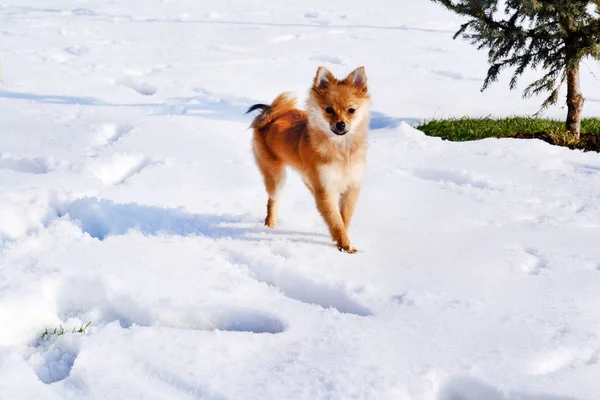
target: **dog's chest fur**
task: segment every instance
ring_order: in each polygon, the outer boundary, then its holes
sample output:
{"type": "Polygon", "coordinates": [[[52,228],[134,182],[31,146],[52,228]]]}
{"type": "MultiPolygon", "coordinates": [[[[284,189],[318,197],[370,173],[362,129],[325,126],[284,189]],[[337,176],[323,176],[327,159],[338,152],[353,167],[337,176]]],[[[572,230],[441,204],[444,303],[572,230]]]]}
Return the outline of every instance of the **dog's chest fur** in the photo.
{"type": "Polygon", "coordinates": [[[336,161],[321,165],[318,168],[318,177],[321,184],[326,190],[338,193],[342,193],[351,188],[359,187],[364,175],[365,169],[365,162],[358,157],[356,157],[346,162],[340,161],[336,161]]]}

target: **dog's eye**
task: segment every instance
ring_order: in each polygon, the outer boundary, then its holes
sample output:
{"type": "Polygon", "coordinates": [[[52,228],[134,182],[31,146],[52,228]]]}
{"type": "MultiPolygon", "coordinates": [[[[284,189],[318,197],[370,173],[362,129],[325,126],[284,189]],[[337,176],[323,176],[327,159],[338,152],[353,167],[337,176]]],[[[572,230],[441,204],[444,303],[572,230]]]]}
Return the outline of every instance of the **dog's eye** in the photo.
{"type": "Polygon", "coordinates": [[[327,107],[325,110],[327,114],[333,114],[334,111],[332,107],[327,107]]]}
{"type": "Polygon", "coordinates": [[[349,114],[353,114],[355,113],[355,109],[353,108],[349,108],[348,111],[349,114]]]}

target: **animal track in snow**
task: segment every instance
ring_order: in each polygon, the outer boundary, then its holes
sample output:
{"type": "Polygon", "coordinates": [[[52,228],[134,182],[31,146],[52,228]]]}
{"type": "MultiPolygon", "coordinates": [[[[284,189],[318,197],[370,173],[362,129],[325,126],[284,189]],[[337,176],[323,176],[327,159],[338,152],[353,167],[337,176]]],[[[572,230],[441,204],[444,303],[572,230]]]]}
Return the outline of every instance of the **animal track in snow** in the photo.
{"type": "Polygon", "coordinates": [[[156,87],[146,82],[136,80],[130,77],[126,77],[128,78],[123,78],[117,81],[118,84],[133,90],[140,94],[145,96],[149,96],[154,95],[157,91],[156,87]]]}
{"type": "Polygon", "coordinates": [[[111,145],[119,140],[133,129],[133,125],[123,124],[103,124],[99,129],[96,136],[96,141],[98,145],[111,145]]]}
{"type": "Polygon", "coordinates": [[[371,316],[372,312],[349,297],[341,290],[322,284],[312,282],[307,279],[295,274],[270,271],[264,270],[256,273],[254,277],[258,280],[278,288],[288,297],[305,303],[318,305],[324,308],[332,308],[342,313],[353,314],[359,316],[371,316]]]}
{"type": "MultiPolygon", "coordinates": [[[[256,280],[265,283],[278,289],[287,297],[307,304],[316,305],[326,308],[332,308],[342,313],[352,314],[359,316],[371,316],[372,312],[368,309],[351,298],[341,289],[335,288],[325,284],[317,283],[280,267],[274,267],[266,263],[259,261],[248,266],[251,277],[256,280]]],[[[239,260],[238,264],[246,264],[242,255],[232,254],[234,261],[239,260]]]]}
{"type": "Polygon", "coordinates": [[[446,170],[442,170],[422,168],[412,170],[412,172],[415,177],[426,180],[434,181],[442,183],[448,183],[460,186],[470,186],[479,189],[489,189],[490,185],[486,182],[478,179],[475,179],[462,172],[457,172],[446,170]]]}
{"type": "Polygon", "coordinates": [[[577,400],[571,397],[555,396],[550,394],[540,393],[529,393],[501,390],[466,375],[461,375],[450,379],[440,388],[436,400],[577,400]]]}
{"type": "Polygon", "coordinates": [[[36,157],[31,158],[27,157],[16,157],[8,155],[4,155],[0,154],[0,169],[10,170],[18,172],[33,174],[45,174],[49,172],[51,168],[50,162],[44,158],[36,157]]]}
{"type": "Polygon", "coordinates": [[[414,49],[420,51],[430,52],[437,53],[447,53],[450,51],[447,49],[442,47],[436,46],[415,46],[414,49]]]}
{"type": "Polygon", "coordinates": [[[109,290],[102,281],[91,279],[68,279],[61,285],[56,299],[58,315],[60,319],[94,320],[96,324],[107,324],[118,320],[120,326],[127,329],[134,325],[148,327],[152,326],[181,329],[259,333],[269,333],[274,334],[283,332],[286,327],[285,323],[275,316],[271,314],[260,310],[232,305],[184,306],[168,301],[141,303],[129,294],[115,294],[113,290],[109,290]]]}
{"type": "Polygon", "coordinates": [[[516,267],[517,269],[530,275],[540,275],[544,271],[550,269],[547,261],[543,255],[535,249],[530,248],[526,248],[521,250],[516,263],[516,267]]]}
{"type": "Polygon", "coordinates": [[[65,333],[64,335],[59,336],[50,344],[43,343],[40,347],[40,351],[32,354],[27,361],[41,381],[46,384],[50,384],[64,380],[69,376],[79,352],[79,345],[81,338],[80,334],[65,333]]]}
{"type": "Polygon", "coordinates": [[[215,238],[245,237],[248,229],[244,228],[226,226],[227,222],[236,220],[226,216],[214,215],[192,214],[177,208],[167,208],[131,203],[116,203],[112,201],[95,197],[85,197],[73,201],[60,204],[56,207],[56,212],[59,217],[67,216],[78,224],[82,231],[101,241],[111,236],[125,235],[132,230],[136,230],[145,235],[157,235],[162,234],[184,236],[195,236],[200,235],[215,238]]]}
{"type": "Polygon", "coordinates": [[[401,305],[409,306],[413,306],[415,305],[415,301],[413,297],[410,293],[406,292],[408,293],[404,293],[397,295],[392,296],[390,299],[392,302],[401,305]]]}
{"type": "Polygon", "coordinates": [[[150,158],[142,155],[124,154],[113,155],[109,160],[93,164],[89,168],[90,172],[103,182],[106,185],[117,185],[122,184],[130,178],[154,163],[150,158]]]}
{"type": "Polygon", "coordinates": [[[278,318],[268,313],[255,309],[224,306],[203,308],[193,307],[183,307],[175,305],[154,305],[144,308],[137,304],[129,297],[122,297],[111,300],[109,308],[112,315],[104,317],[108,320],[118,320],[122,327],[128,328],[135,324],[139,326],[154,326],[170,328],[209,331],[216,331],[243,332],[260,334],[265,333],[276,334],[285,331],[285,324],[278,318]]]}
{"type": "Polygon", "coordinates": [[[84,45],[74,45],[64,49],[65,52],[74,56],[81,56],[86,54],[90,51],[89,47],[88,47],[84,45]]]}
{"type": "Polygon", "coordinates": [[[574,168],[575,167],[576,171],[586,175],[593,175],[600,174],[600,165],[589,164],[579,163],[573,163],[574,168]]]}
{"type": "Polygon", "coordinates": [[[216,330],[237,332],[268,333],[274,334],[283,332],[285,329],[285,324],[277,318],[271,315],[256,310],[246,309],[225,309],[213,314],[211,317],[212,330],[216,330]]]}
{"type": "Polygon", "coordinates": [[[481,79],[476,78],[472,77],[468,77],[458,72],[451,71],[445,70],[431,70],[430,72],[435,75],[441,77],[453,80],[470,81],[481,81],[481,79]]]}
{"type": "Polygon", "coordinates": [[[129,76],[141,77],[161,72],[172,67],[170,64],[156,64],[148,67],[124,68],[122,72],[129,76]]]}
{"type": "Polygon", "coordinates": [[[323,55],[318,55],[310,57],[311,60],[316,61],[334,64],[337,65],[346,65],[349,63],[348,62],[345,58],[333,56],[323,55]]]}
{"type": "Polygon", "coordinates": [[[533,375],[547,375],[556,372],[565,368],[596,364],[598,361],[599,352],[597,349],[589,348],[560,348],[550,351],[531,361],[530,366],[530,373],[533,375]]]}

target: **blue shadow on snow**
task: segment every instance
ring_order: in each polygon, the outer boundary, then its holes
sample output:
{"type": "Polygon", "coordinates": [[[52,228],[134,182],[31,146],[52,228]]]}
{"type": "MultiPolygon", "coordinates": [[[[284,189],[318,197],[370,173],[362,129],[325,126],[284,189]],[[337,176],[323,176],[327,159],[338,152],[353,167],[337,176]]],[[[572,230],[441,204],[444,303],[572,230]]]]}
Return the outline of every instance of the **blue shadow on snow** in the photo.
{"type": "Polygon", "coordinates": [[[79,199],[58,208],[58,217],[67,216],[78,223],[82,230],[94,238],[104,240],[111,236],[125,235],[132,230],[136,230],[145,235],[151,235],[204,236],[212,238],[229,238],[253,241],[273,240],[273,235],[285,235],[290,241],[330,246],[334,246],[324,234],[283,230],[274,230],[261,226],[241,226],[241,224],[252,225],[252,223],[244,222],[241,217],[218,215],[193,214],[179,209],[140,205],[135,203],[121,204],[106,200],[93,197],[79,199]],[[314,240],[309,237],[322,237],[324,241],[314,240]]]}
{"type": "MultiPolygon", "coordinates": [[[[171,103],[109,103],[94,97],[61,95],[47,95],[0,90],[0,98],[23,100],[46,104],[55,104],[112,107],[146,107],[151,108],[151,115],[159,116],[166,115],[183,115],[201,117],[209,119],[236,121],[249,121],[252,117],[244,115],[249,106],[257,102],[251,99],[234,97],[228,98],[217,96],[205,91],[200,90],[198,95],[184,98],[173,98],[171,103]]],[[[403,118],[393,117],[377,111],[372,111],[369,129],[373,130],[397,128],[403,121],[412,126],[422,120],[415,118],[403,118]]]]}

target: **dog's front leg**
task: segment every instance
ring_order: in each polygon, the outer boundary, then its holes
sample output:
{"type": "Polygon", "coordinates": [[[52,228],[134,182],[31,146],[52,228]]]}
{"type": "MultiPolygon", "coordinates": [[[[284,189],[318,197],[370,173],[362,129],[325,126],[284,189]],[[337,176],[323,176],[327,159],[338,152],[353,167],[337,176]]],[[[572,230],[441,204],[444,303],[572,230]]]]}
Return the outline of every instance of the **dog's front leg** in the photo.
{"type": "Polygon", "coordinates": [[[340,203],[341,215],[346,231],[349,229],[350,224],[360,192],[360,187],[352,187],[342,194],[340,198],[340,203]]]}
{"type": "Polygon", "coordinates": [[[333,240],[336,241],[338,249],[349,253],[354,253],[357,251],[351,245],[340,211],[338,200],[339,200],[336,194],[322,189],[317,189],[314,193],[318,209],[328,226],[333,240]]]}

